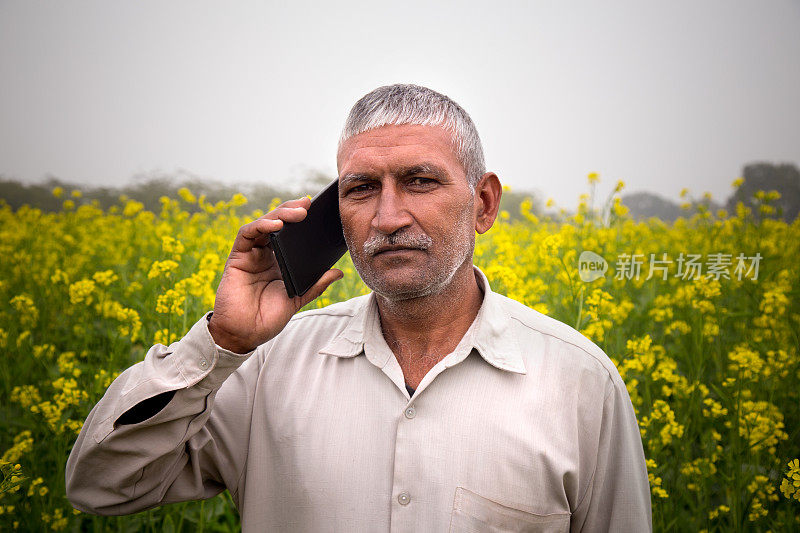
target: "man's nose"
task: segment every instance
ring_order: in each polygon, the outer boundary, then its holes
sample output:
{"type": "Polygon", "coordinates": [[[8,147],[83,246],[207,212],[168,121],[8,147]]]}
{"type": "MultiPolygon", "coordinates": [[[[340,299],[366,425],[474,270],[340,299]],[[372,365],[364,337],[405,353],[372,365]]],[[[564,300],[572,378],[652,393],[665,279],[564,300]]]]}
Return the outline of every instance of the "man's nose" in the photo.
{"type": "Polygon", "coordinates": [[[371,225],[376,230],[386,235],[391,234],[400,229],[410,226],[414,220],[408,210],[407,201],[398,192],[394,187],[384,187],[380,193],[371,225]]]}

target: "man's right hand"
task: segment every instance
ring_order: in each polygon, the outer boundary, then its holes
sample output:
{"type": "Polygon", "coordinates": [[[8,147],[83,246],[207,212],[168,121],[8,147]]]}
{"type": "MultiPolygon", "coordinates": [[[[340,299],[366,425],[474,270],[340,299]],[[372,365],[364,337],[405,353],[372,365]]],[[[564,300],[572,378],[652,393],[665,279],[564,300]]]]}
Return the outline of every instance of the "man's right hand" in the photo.
{"type": "Polygon", "coordinates": [[[303,296],[288,297],[276,259],[270,245],[269,234],[281,229],[284,222],[299,222],[305,218],[311,201],[305,197],[300,199],[288,201],[256,220],[241,227],[237,235],[226,263],[216,294],[214,309],[208,325],[209,330],[216,344],[235,353],[247,353],[277,335],[299,309],[320,295],[332,283],[342,277],[342,272],[337,269],[328,270],[303,296]]]}

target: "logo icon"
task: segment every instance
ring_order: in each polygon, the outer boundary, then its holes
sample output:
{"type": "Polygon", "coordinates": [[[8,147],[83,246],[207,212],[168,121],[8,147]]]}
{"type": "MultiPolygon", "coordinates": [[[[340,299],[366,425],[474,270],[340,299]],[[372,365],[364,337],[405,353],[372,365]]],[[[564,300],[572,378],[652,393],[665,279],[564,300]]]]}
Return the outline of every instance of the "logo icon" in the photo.
{"type": "Polygon", "coordinates": [[[586,250],[580,253],[578,263],[578,267],[580,279],[584,282],[591,282],[605,276],[608,269],[608,264],[603,257],[591,251],[586,250]]]}

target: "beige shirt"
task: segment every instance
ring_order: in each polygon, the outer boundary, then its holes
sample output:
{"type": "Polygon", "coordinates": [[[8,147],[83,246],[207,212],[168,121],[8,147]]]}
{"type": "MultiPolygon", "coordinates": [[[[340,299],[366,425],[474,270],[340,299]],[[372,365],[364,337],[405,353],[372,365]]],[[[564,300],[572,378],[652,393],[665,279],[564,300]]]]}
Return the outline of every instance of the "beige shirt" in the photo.
{"type": "Polygon", "coordinates": [[[210,497],[228,488],[241,513],[243,531],[651,531],[650,493],[642,445],[629,395],[614,366],[602,350],[573,329],[490,290],[484,274],[475,269],[486,293],[477,317],[457,348],[431,369],[410,399],[400,366],[382,336],[374,294],[295,315],[280,335],[248,354],[240,356],[216,346],[202,317],[178,343],[152,346],[144,360],[120,374],[90,414],[67,462],[67,495],[78,509],[101,514],[130,513],[165,503],[210,497]],[[145,422],[114,426],[121,414],[146,399],[173,389],[177,392],[166,407],[145,422]]]}

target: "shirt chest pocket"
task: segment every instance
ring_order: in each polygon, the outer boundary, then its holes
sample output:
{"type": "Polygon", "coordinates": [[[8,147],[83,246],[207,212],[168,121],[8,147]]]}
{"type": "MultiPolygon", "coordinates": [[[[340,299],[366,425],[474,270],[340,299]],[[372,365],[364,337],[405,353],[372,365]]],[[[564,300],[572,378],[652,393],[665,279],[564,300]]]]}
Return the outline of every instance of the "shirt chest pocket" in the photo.
{"type": "Polygon", "coordinates": [[[570,522],[570,514],[538,515],[506,506],[483,497],[459,486],[456,490],[454,505],[451,517],[450,532],[454,533],[505,532],[556,533],[569,532],[570,522]]]}

